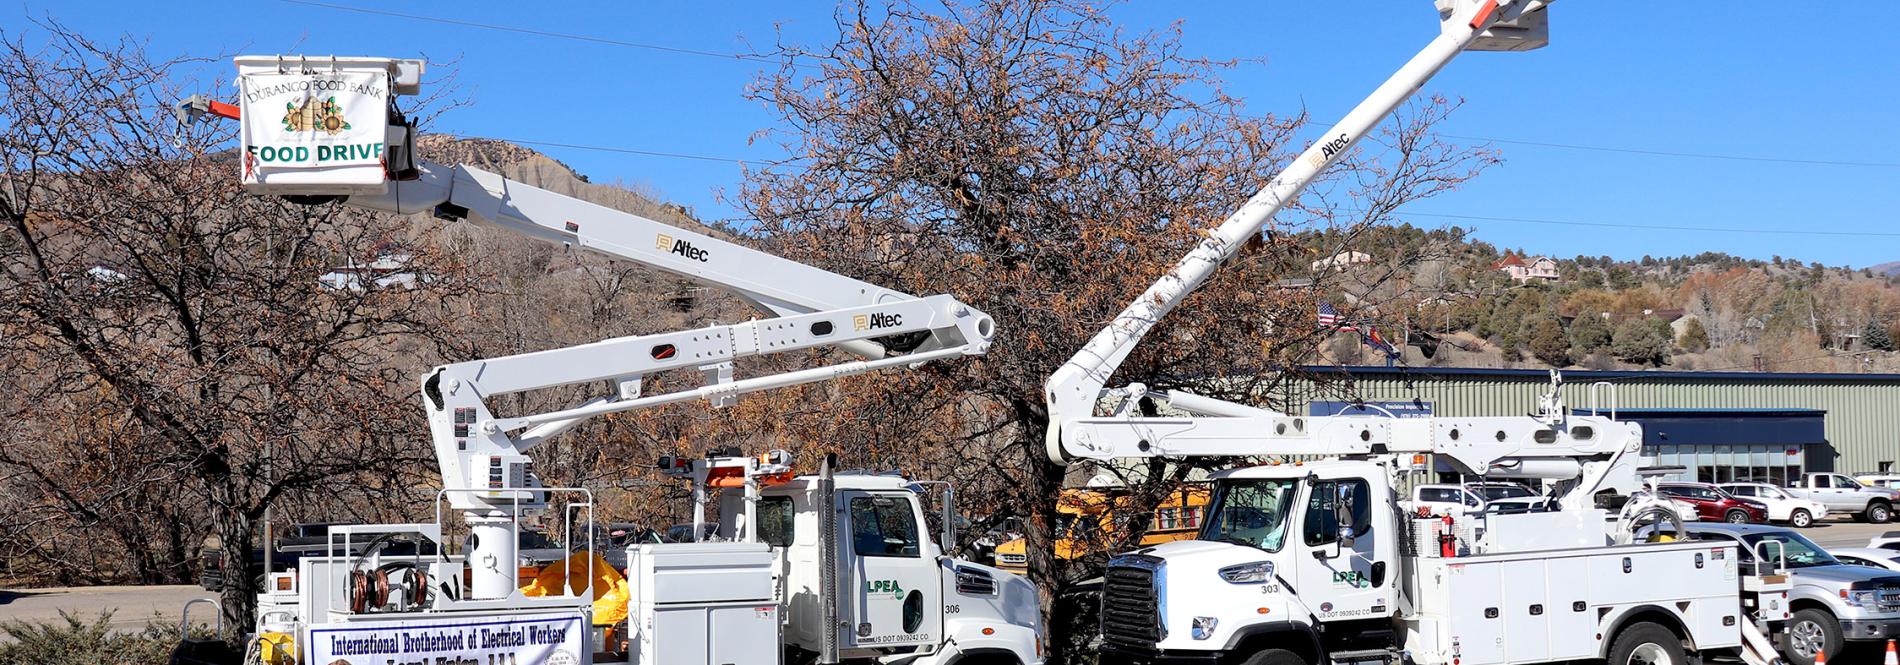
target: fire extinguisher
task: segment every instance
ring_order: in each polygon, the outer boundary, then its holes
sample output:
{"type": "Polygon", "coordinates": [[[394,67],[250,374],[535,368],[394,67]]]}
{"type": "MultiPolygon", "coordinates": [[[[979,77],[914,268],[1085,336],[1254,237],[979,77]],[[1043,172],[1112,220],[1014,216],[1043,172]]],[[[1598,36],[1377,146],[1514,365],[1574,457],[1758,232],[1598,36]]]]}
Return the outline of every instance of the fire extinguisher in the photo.
{"type": "Polygon", "coordinates": [[[1449,513],[1442,517],[1442,530],[1438,537],[1442,558],[1456,558],[1456,538],[1453,532],[1453,518],[1449,513]]]}

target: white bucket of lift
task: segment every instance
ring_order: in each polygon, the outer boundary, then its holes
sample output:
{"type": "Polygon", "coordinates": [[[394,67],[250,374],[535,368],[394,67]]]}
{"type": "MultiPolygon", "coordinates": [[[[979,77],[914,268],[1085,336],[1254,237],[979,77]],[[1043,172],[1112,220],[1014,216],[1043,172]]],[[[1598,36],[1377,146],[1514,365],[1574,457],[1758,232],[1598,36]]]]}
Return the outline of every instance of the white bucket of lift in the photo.
{"type": "Polygon", "coordinates": [[[422,61],[379,58],[249,56],[237,58],[241,119],[241,181],[249,192],[264,194],[340,195],[382,193],[387,187],[391,143],[401,142],[403,127],[391,125],[390,100],[396,94],[414,94],[422,68],[422,61]]]}

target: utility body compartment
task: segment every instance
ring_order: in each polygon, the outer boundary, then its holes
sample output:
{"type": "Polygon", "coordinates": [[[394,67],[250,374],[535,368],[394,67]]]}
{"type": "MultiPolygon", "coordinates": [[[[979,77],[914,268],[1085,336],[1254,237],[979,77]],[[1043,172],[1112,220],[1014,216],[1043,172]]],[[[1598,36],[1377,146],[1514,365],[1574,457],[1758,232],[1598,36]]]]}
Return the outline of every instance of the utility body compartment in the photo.
{"type": "Polygon", "coordinates": [[[1416,610],[1408,622],[1406,645],[1421,663],[1459,663],[1463,665],[1505,665],[1600,658],[1624,620],[1635,612],[1653,608],[1677,616],[1699,651],[1741,646],[1740,623],[1747,620],[1739,601],[1736,549],[1699,541],[1567,550],[1563,549],[1447,558],[1407,557],[1407,564],[1416,568],[1416,610]]]}
{"type": "Polygon", "coordinates": [[[642,664],[687,665],[725,663],[769,663],[778,661],[780,603],[774,578],[774,553],[765,543],[723,542],[638,545],[628,549],[630,663],[642,664]]]}

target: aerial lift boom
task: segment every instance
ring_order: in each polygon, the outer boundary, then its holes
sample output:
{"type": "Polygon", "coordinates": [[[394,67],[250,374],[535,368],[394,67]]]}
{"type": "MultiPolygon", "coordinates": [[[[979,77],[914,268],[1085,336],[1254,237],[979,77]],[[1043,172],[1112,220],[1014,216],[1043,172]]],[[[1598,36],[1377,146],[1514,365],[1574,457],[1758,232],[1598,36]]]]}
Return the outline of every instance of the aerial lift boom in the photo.
{"type": "MultiPolygon", "coordinates": [[[[987,351],[995,332],[992,318],[948,295],[912,296],[714,237],[541,189],[472,166],[435,164],[414,155],[416,129],[395,107],[393,98],[419,92],[423,61],[386,58],[239,56],[241,106],[194,97],[178,105],[181,120],[215,116],[245,120],[242,133],[243,183],[247,190],[312,202],[337,200],[348,206],[399,214],[429,213],[444,220],[464,220],[615,259],[634,262],[731,292],[768,318],[683,331],[613,338],[585,345],[442,365],[424,376],[422,391],[448,504],[467,513],[477,541],[469,559],[508,563],[515,559],[513,525],[522,512],[541,508],[548,498],[524,453],[592,416],[700,399],[725,407],[740,395],[987,351]],[[613,388],[568,409],[501,417],[486,402],[500,395],[581,384],[610,382],[613,388]],[[735,378],[733,362],[740,358],[833,347],[858,355],[856,360],[755,377],[735,378]],[[703,385],[661,394],[643,394],[644,378],[651,374],[679,370],[701,372],[703,385]]],[[[498,564],[475,570],[470,598],[503,598],[515,592],[514,567],[498,564]]]]}

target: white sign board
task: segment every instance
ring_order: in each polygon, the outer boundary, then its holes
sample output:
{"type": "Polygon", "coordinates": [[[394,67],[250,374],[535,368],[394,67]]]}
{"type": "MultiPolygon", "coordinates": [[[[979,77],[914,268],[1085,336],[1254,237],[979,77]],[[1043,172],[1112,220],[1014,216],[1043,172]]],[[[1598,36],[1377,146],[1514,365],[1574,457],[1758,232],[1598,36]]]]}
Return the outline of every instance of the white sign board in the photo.
{"type": "Polygon", "coordinates": [[[384,158],[388,129],[389,78],[386,68],[317,68],[300,72],[293,65],[291,73],[245,71],[239,78],[242,121],[243,183],[254,191],[281,193],[344,194],[383,191],[386,180],[384,158]]]}
{"type": "Polygon", "coordinates": [[[406,621],[375,621],[311,625],[307,630],[302,662],[312,665],[585,665],[591,657],[588,629],[579,613],[499,617],[461,617],[406,621]]]}

